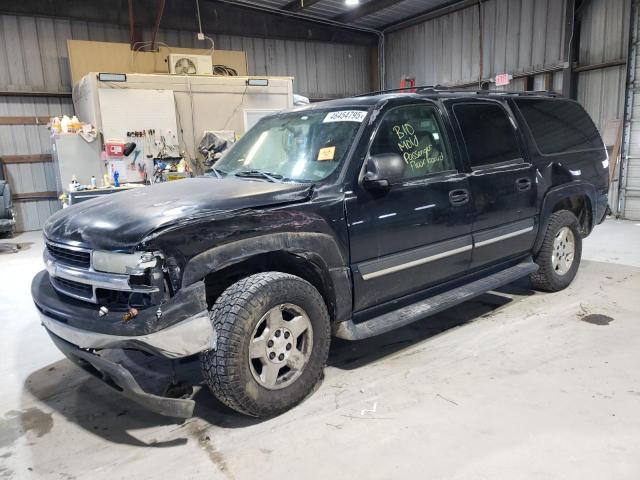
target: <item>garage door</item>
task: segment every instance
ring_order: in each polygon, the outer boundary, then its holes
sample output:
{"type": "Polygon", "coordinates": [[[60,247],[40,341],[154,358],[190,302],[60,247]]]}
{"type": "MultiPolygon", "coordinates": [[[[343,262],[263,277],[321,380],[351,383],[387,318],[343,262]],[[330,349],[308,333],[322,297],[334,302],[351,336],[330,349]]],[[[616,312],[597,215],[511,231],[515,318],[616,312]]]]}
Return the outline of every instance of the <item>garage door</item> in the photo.
{"type": "Polygon", "coordinates": [[[627,96],[627,108],[630,115],[629,119],[625,124],[625,151],[627,156],[623,172],[623,176],[621,196],[623,217],[632,220],[640,220],[640,49],[638,44],[640,23],[636,20],[632,41],[632,54],[635,58],[635,70],[631,75],[631,81],[627,96]]]}

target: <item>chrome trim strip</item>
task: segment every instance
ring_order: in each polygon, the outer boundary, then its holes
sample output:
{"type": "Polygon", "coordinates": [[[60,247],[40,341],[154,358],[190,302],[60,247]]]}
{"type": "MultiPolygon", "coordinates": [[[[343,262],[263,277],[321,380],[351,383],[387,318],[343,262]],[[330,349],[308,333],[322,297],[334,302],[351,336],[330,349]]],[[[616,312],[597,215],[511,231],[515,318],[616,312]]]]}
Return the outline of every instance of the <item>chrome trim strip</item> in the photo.
{"type": "Polygon", "coordinates": [[[363,280],[368,280],[399,271],[416,266],[431,262],[443,258],[467,251],[472,249],[472,245],[468,245],[466,246],[457,248],[409,262],[362,275],[363,280]]]}
{"type": "Polygon", "coordinates": [[[45,245],[50,244],[56,247],[62,248],[75,251],[79,251],[89,253],[93,252],[91,251],[93,250],[87,248],[66,244],[55,242],[48,240],[45,236],[45,245]]]}
{"type": "Polygon", "coordinates": [[[205,310],[174,325],[150,334],[135,336],[128,336],[110,335],[88,331],[67,325],[39,312],[42,325],[51,333],[83,349],[133,348],[161,355],[168,358],[176,358],[185,357],[216,348],[217,340],[217,335],[209,316],[209,312],[205,310]]]}
{"type": "Polygon", "coordinates": [[[482,241],[474,244],[476,247],[480,247],[484,246],[504,240],[510,238],[521,235],[528,232],[533,231],[534,227],[533,226],[523,229],[519,230],[502,235],[482,241]]]}

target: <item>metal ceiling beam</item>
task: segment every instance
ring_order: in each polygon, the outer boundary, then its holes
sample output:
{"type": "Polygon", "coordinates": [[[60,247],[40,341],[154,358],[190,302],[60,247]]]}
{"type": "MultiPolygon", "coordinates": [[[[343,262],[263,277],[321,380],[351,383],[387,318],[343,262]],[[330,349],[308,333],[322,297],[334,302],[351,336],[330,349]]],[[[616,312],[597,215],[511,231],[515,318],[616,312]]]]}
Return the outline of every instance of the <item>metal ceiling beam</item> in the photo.
{"type": "Polygon", "coordinates": [[[408,27],[450,14],[466,8],[475,6],[479,3],[483,3],[487,0],[455,0],[441,6],[430,9],[416,15],[412,15],[405,19],[385,25],[379,29],[386,33],[408,27]]]}
{"type": "Polygon", "coordinates": [[[332,18],[335,21],[345,23],[351,22],[360,18],[373,14],[397,4],[401,4],[403,0],[372,0],[358,7],[332,18]]]}
{"type": "MultiPolygon", "coordinates": [[[[325,42],[332,42],[373,46],[377,45],[378,39],[376,34],[323,23],[319,20],[295,18],[291,16],[291,12],[273,13],[243,5],[232,5],[220,0],[207,0],[200,3],[203,26],[208,33],[279,39],[292,39],[325,42]]],[[[21,15],[72,19],[124,26],[130,28],[127,0],[105,0],[89,2],[85,0],[45,1],[41,0],[22,0],[11,2],[0,2],[0,14],[21,15]]],[[[198,29],[194,3],[180,0],[167,0],[162,21],[163,28],[197,33],[198,29]]],[[[158,0],[134,0],[136,29],[152,28],[155,24],[158,0]]]]}
{"type": "Polygon", "coordinates": [[[147,50],[151,51],[155,51],[155,45],[157,34],[159,30],[162,17],[164,12],[165,4],[165,0],[159,0],[158,9],[152,32],[152,36],[150,48],[147,50]]]}
{"type": "Polygon", "coordinates": [[[300,12],[318,3],[323,0],[293,0],[281,9],[294,12],[300,12]]]}

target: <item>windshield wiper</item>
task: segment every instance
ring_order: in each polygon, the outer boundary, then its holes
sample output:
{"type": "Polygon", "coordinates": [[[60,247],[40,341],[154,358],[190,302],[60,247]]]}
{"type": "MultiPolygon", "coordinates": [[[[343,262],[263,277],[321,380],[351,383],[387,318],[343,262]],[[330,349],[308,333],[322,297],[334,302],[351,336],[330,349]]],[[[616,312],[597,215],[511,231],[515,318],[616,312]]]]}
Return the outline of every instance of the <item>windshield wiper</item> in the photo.
{"type": "Polygon", "coordinates": [[[273,183],[279,181],[284,177],[282,175],[275,173],[264,172],[259,170],[246,170],[244,171],[240,171],[233,174],[238,177],[255,178],[263,178],[273,183]]]}
{"type": "Polygon", "coordinates": [[[223,177],[221,173],[222,172],[215,168],[211,168],[211,170],[210,171],[214,173],[214,174],[218,179],[222,179],[223,177]]]}

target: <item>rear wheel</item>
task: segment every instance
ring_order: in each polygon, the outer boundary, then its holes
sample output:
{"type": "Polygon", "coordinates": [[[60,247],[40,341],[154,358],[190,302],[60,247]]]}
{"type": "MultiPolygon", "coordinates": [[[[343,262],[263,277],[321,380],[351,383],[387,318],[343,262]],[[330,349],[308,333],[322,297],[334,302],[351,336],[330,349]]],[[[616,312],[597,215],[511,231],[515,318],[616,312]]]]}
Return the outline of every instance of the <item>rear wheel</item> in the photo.
{"type": "Polygon", "coordinates": [[[286,411],[301,401],[310,393],[321,378],[328,353],[330,338],[330,325],[328,312],[320,293],[310,284],[297,276],[276,272],[268,272],[250,276],[234,284],[222,293],[211,309],[211,318],[218,335],[217,350],[201,353],[202,371],[206,382],[216,397],[230,407],[244,414],[259,417],[273,416],[286,411]]]}
{"type": "Polygon", "coordinates": [[[560,210],[550,217],[542,246],[535,259],[539,267],[538,271],[530,275],[530,279],[534,288],[544,291],[553,292],[566,288],[573,280],[577,272],[581,258],[582,239],[580,235],[578,220],[573,213],[566,210],[560,210]]]}

